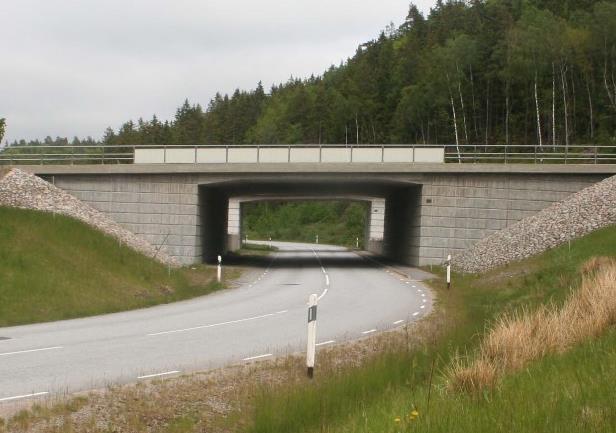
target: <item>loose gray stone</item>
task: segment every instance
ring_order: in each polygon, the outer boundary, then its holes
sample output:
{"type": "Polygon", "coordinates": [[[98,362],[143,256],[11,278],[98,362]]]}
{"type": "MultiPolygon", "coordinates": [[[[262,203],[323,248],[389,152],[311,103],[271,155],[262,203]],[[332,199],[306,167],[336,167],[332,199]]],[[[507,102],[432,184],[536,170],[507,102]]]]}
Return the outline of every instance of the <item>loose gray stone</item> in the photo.
{"type": "Polygon", "coordinates": [[[5,173],[0,173],[0,206],[4,206],[48,212],[64,215],[77,219],[95,228],[116,239],[125,245],[138,252],[155,259],[161,263],[175,267],[179,266],[177,260],[167,255],[164,249],[160,251],[150,243],[124,228],[103,214],[71,195],[38,177],[17,169],[13,169],[5,173]]]}
{"type": "Polygon", "coordinates": [[[452,266],[462,272],[472,273],[483,272],[506,264],[533,256],[599,229],[616,223],[616,175],[587,188],[558,203],[554,204],[533,216],[521,220],[515,224],[481,240],[470,248],[452,257],[452,266]]]}

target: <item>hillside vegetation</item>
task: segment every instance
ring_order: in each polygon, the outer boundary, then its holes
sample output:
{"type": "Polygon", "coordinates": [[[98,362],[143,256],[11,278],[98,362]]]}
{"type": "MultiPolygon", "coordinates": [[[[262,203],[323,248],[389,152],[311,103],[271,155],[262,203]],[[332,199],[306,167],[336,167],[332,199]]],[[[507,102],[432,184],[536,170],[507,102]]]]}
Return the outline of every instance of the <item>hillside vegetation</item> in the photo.
{"type": "MultiPolygon", "coordinates": [[[[593,233],[572,243],[549,251],[542,255],[479,275],[453,275],[453,289],[447,291],[441,278],[434,282],[438,296],[438,308],[447,319],[442,335],[418,350],[397,346],[357,368],[348,368],[299,387],[265,386],[256,402],[253,432],[311,432],[324,431],[340,433],[373,432],[493,432],[497,431],[534,432],[560,431],[575,432],[611,432],[616,430],[616,403],[613,398],[616,387],[616,318],[613,308],[616,291],[613,280],[600,291],[610,299],[611,316],[585,317],[596,312],[586,306],[587,294],[581,302],[574,302],[584,276],[607,265],[614,276],[613,261],[616,256],[616,226],[593,233]],[[493,376],[489,382],[459,389],[451,381],[456,366],[462,366],[495,352],[493,328],[496,332],[509,331],[510,342],[520,340],[511,350],[521,350],[530,345],[526,352],[532,354],[512,370],[505,364],[496,381],[493,376]],[[544,334],[531,331],[527,341],[523,326],[511,330],[512,317],[521,318],[524,311],[547,318],[575,317],[591,325],[588,333],[556,334],[542,347],[535,347],[544,334]],[[560,338],[564,343],[554,346],[548,344],[560,338]],[[599,322],[603,324],[598,332],[595,324],[599,322]],[[599,260],[593,257],[612,257],[599,260]]],[[[543,321],[535,326],[567,328],[571,323],[543,321]]],[[[508,351],[508,343],[502,338],[497,350],[508,351]]],[[[589,278],[583,291],[588,291],[593,279],[589,278]]],[[[467,377],[478,378],[473,370],[467,377]]],[[[495,361],[502,355],[496,352],[495,361]]]]}
{"type": "MultiPolygon", "coordinates": [[[[439,0],[426,17],[411,4],[406,19],[399,27],[390,26],[374,39],[359,45],[353,56],[319,75],[303,79],[291,78],[288,82],[266,89],[259,83],[254,90],[237,90],[230,95],[217,94],[205,107],[185,101],[170,121],[162,121],[155,116],[150,120],[127,121],[116,129],[108,128],[101,143],[117,145],[157,144],[172,145],[264,143],[417,143],[540,145],[562,148],[572,144],[615,144],[616,122],[616,2],[607,0],[497,0],[481,1],[439,0]]],[[[68,139],[47,137],[45,144],[69,144],[68,139]]],[[[98,141],[74,139],[72,143],[94,145],[98,141]]],[[[16,144],[42,144],[37,141],[16,144]]]]}
{"type": "Polygon", "coordinates": [[[6,326],[73,318],[144,307],[202,295],[221,288],[220,284],[215,282],[215,273],[202,265],[193,269],[171,269],[122,245],[115,240],[74,219],[42,212],[0,207],[0,326],[6,326]]]}
{"type": "Polygon", "coordinates": [[[270,236],[275,241],[290,241],[314,243],[318,234],[320,243],[356,247],[356,239],[359,238],[359,246],[363,247],[365,226],[367,218],[368,204],[359,202],[325,201],[305,201],[303,202],[262,202],[248,203],[244,205],[243,229],[250,239],[268,240],[270,236]]]}

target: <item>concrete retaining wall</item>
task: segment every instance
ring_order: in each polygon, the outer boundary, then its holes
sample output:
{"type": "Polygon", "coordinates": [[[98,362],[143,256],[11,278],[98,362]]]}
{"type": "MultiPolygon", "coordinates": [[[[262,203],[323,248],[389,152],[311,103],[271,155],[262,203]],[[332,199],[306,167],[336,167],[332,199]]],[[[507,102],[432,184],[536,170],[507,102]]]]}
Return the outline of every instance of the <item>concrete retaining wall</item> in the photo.
{"type": "Polygon", "coordinates": [[[420,240],[419,252],[420,264],[433,264],[442,263],[448,254],[466,249],[477,241],[545,208],[551,204],[562,200],[574,193],[603,179],[606,176],[580,175],[474,175],[431,175],[423,184],[421,202],[421,219],[418,227],[413,227],[420,240]]]}

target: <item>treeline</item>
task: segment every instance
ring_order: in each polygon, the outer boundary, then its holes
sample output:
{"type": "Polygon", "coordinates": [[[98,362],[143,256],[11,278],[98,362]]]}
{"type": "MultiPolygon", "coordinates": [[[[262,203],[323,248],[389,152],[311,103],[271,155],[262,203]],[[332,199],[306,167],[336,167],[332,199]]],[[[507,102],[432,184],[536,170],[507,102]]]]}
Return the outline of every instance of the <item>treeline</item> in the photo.
{"type": "Polygon", "coordinates": [[[358,202],[338,201],[305,201],[303,202],[262,202],[248,203],[243,206],[243,233],[247,234],[249,239],[258,240],[266,240],[270,237],[274,240],[314,243],[318,234],[320,243],[355,247],[357,237],[361,248],[364,242],[364,229],[367,217],[367,204],[358,202]]]}
{"type": "Polygon", "coordinates": [[[557,146],[572,144],[614,144],[616,127],[616,2],[585,0],[440,0],[426,17],[412,4],[405,22],[399,28],[389,27],[376,39],[359,46],[354,56],[339,66],[333,66],[320,76],[290,80],[266,92],[261,84],[251,91],[236,90],[232,95],[216,95],[206,108],[186,101],[177,111],[174,120],[162,122],[154,116],[151,120],[125,123],[117,130],[108,128],[102,140],[104,144],[125,145],[164,144],[169,145],[265,143],[395,143],[548,145],[557,146]]]}

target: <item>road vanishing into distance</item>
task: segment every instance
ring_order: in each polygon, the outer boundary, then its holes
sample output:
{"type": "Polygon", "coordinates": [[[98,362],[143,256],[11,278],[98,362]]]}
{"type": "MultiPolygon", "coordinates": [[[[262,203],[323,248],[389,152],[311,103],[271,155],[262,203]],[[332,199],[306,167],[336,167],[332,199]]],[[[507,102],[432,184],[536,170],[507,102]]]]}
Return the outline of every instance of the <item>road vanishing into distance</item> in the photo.
{"type": "Polygon", "coordinates": [[[431,309],[430,291],[418,280],[423,273],[417,270],[406,276],[359,254],[340,247],[306,244],[273,242],[280,250],[267,257],[253,258],[252,270],[245,274],[239,287],[190,300],[140,310],[72,320],[5,328],[0,328],[0,404],[104,387],[108,385],[163,377],[304,351],[306,342],[307,303],[310,293],[319,294],[317,341],[319,347],[358,338],[420,319],[431,309]]]}

